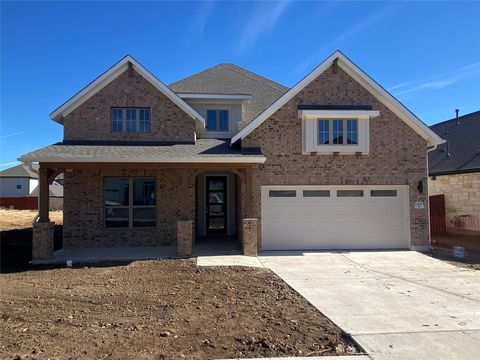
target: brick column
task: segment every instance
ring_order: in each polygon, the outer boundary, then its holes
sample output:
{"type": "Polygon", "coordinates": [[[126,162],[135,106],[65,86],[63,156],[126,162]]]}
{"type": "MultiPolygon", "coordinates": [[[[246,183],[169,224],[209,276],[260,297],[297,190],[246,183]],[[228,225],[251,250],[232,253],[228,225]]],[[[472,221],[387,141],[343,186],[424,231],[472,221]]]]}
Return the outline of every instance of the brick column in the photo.
{"type": "Polygon", "coordinates": [[[192,220],[177,220],[177,257],[187,257],[191,256],[192,252],[193,234],[193,224],[192,220]]]}
{"type": "Polygon", "coordinates": [[[256,256],[257,254],[258,241],[259,229],[259,219],[253,218],[247,218],[242,220],[242,241],[243,251],[244,255],[249,256],[256,256]]]}
{"type": "Polygon", "coordinates": [[[53,253],[54,243],[54,222],[35,222],[33,225],[32,248],[32,260],[46,260],[52,257],[53,253]]]}

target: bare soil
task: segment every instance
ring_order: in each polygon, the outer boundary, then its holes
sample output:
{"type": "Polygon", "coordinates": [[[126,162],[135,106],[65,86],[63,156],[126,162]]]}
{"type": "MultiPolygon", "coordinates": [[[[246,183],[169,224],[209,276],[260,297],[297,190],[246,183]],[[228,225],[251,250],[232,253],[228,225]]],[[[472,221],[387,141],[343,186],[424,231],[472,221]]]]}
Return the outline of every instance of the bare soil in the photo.
{"type": "Polygon", "coordinates": [[[0,306],[0,359],[16,358],[95,359],[111,358],[118,359],[193,359],[331,355],[340,354],[354,354],[360,350],[342,330],[319,312],[269,270],[238,267],[196,267],[194,260],[163,260],[97,267],[51,269],[0,275],[0,306]]]}
{"type": "MultiPolygon", "coordinates": [[[[4,230],[19,229],[27,228],[32,226],[32,222],[36,215],[38,214],[38,210],[20,210],[0,208],[0,230],[4,230]]],[[[50,211],[50,219],[58,225],[63,225],[63,211],[50,211]]]]}

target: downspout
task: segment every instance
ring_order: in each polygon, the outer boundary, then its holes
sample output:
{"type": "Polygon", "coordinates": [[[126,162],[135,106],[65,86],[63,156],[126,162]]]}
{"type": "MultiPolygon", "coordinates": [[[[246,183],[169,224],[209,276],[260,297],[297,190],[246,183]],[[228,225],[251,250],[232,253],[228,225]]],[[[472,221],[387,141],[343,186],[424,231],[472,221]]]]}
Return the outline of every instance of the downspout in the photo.
{"type": "MultiPolygon", "coordinates": [[[[36,215],[32,221],[32,228],[37,221],[40,215],[39,210],[40,212],[40,205],[39,207],[40,201],[40,191],[38,191],[37,200],[37,213],[36,215]]],[[[38,172],[32,167],[32,162],[30,161],[26,163],[26,164],[29,169],[30,170],[34,173],[38,172]]],[[[39,181],[37,187],[39,187],[40,183],[39,181]]]]}
{"type": "Polygon", "coordinates": [[[439,144],[434,144],[432,148],[428,149],[427,147],[426,165],[427,163],[427,210],[427,214],[429,222],[428,221],[429,227],[428,225],[429,243],[429,248],[431,252],[433,249],[431,242],[431,236],[430,217],[430,213],[429,194],[429,189],[428,185],[429,173],[428,153],[437,149],[438,145],[439,144]]]}

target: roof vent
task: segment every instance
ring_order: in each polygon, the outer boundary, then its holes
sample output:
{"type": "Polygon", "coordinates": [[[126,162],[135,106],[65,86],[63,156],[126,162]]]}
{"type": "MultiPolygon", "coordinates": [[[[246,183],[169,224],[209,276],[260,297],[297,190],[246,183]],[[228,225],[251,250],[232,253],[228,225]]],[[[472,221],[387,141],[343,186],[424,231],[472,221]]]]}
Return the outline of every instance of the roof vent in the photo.
{"type": "Polygon", "coordinates": [[[457,125],[460,125],[460,121],[458,120],[459,116],[459,109],[455,109],[456,117],[457,121],[457,125]]]}

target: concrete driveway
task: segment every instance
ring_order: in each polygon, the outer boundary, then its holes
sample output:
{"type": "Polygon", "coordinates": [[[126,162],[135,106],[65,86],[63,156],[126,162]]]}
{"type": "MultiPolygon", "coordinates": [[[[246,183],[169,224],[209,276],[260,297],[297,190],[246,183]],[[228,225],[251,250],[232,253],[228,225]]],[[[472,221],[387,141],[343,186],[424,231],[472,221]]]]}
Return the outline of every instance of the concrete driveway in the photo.
{"type": "Polygon", "coordinates": [[[480,355],[480,271],[460,268],[415,252],[407,251],[392,251],[388,252],[295,253],[289,252],[265,252],[259,258],[264,266],[271,269],[312,304],[347,332],[375,359],[478,359],[480,355]]]}

